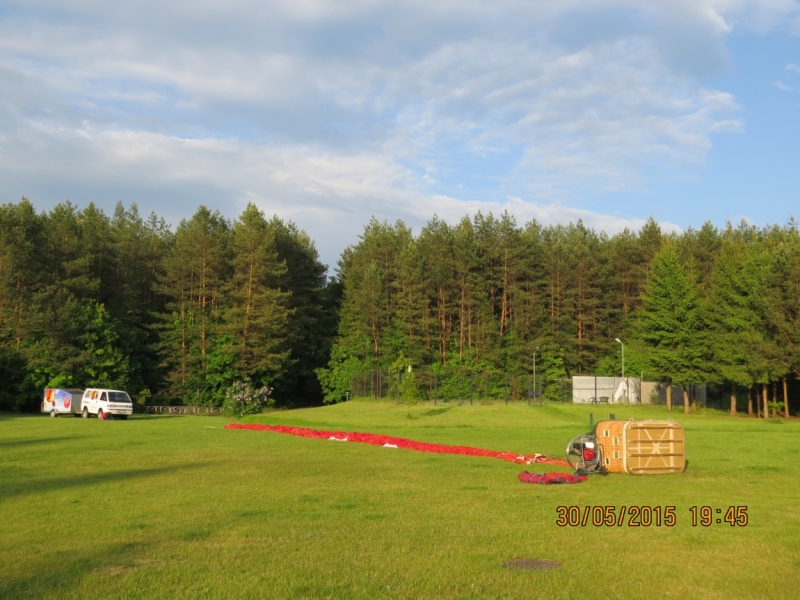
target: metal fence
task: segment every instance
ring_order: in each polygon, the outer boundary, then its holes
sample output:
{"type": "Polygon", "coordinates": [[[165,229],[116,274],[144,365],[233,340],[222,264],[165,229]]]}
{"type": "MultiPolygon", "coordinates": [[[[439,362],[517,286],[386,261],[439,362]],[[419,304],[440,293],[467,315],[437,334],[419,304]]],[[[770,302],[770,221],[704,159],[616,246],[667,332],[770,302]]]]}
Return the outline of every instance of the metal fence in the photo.
{"type": "Polygon", "coordinates": [[[544,400],[572,401],[572,383],[567,377],[550,382],[537,373],[535,384],[532,374],[461,368],[441,368],[421,367],[410,371],[406,368],[397,370],[375,369],[358,373],[351,377],[350,398],[381,400],[397,402],[421,401],[435,403],[480,403],[515,402],[540,403],[544,400]]]}
{"type": "Polygon", "coordinates": [[[190,415],[213,414],[222,414],[223,410],[222,407],[180,406],[145,406],[144,409],[145,414],[173,414],[190,415]]]}

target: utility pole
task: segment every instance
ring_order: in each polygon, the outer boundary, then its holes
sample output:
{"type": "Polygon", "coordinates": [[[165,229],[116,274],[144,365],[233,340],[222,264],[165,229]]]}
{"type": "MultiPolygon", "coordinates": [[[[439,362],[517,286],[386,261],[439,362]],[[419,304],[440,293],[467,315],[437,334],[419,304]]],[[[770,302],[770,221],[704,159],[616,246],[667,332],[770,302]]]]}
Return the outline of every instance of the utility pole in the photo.
{"type": "Polygon", "coordinates": [[[628,385],[625,379],[625,373],[624,350],[624,344],[619,338],[615,338],[615,341],[621,344],[622,354],[621,359],[622,357],[622,377],[625,384],[626,404],[629,404],[629,400],[628,385]]]}

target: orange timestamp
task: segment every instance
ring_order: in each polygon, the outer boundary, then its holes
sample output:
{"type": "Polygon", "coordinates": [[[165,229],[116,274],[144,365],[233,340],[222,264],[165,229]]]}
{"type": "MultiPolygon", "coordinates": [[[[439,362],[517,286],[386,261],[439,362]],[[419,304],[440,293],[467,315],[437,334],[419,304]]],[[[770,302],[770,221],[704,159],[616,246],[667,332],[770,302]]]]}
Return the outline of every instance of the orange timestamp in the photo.
{"type": "Polygon", "coordinates": [[[692,526],[698,526],[707,527],[713,524],[720,524],[724,523],[733,527],[738,526],[747,526],[749,521],[747,511],[747,506],[729,506],[725,509],[721,508],[713,508],[710,506],[691,506],[689,510],[692,520],[692,526]]]}
{"type": "MultiPolygon", "coordinates": [[[[604,527],[674,527],[678,522],[676,506],[558,506],[556,524],[561,527],[584,527],[589,526],[604,527]]],[[[723,509],[715,509],[709,506],[694,506],[689,509],[692,526],[707,527],[715,523],[726,523],[732,526],[744,526],[748,524],[747,506],[728,506],[723,513],[723,509]]]]}

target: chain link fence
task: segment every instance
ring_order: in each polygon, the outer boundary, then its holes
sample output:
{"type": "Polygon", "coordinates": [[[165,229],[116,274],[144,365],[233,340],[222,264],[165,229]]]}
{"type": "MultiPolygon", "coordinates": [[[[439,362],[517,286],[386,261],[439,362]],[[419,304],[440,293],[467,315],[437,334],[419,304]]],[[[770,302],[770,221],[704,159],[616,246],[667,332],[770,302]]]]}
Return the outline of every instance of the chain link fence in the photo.
{"type": "Polygon", "coordinates": [[[350,398],[404,402],[457,403],[541,403],[545,400],[567,402],[572,400],[572,380],[564,377],[550,382],[537,373],[535,384],[532,374],[452,367],[422,367],[410,370],[406,369],[391,370],[375,369],[358,373],[351,377],[350,398]]]}
{"type": "MultiPolygon", "coordinates": [[[[462,367],[420,367],[412,369],[375,369],[357,373],[352,376],[348,399],[384,401],[399,403],[429,402],[433,404],[446,403],[468,404],[513,403],[541,404],[545,401],[582,404],[665,404],[667,384],[647,381],[634,377],[575,376],[552,379],[537,373],[535,384],[533,374],[462,367]]],[[[690,399],[701,405],[706,406],[706,386],[693,385],[689,389],[690,399]]],[[[672,385],[672,405],[683,404],[682,387],[672,385]]]]}

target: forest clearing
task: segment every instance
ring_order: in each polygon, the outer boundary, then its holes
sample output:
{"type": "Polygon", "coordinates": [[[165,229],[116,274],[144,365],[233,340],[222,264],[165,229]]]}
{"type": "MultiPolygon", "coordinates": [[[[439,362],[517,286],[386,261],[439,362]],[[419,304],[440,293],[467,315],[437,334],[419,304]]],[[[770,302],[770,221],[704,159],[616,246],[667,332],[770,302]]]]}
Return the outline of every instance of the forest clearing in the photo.
{"type": "MultiPolygon", "coordinates": [[[[786,598],[796,594],[791,575],[800,563],[800,520],[795,509],[800,465],[792,453],[800,428],[798,419],[752,419],[706,408],[687,415],[658,406],[613,406],[617,419],[675,419],[685,426],[688,468],[684,474],[652,476],[608,475],[574,485],[531,486],[516,479],[522,470],[560,470],[549,465],[519,465],[489,458],[447,455],[303,438],[269,432],[225,430],[230,418],[135,415],[125,422],[1,414],[0,467],[3,477],[0,499],[7,517],[0,526],[0,597],[8,598],[208,597],[213,598],[565,598],[671,596],[715,598],[786,598]],[[612,507],[618,517],[622,507],[674,507],[675,525],[592,524],[594,507],[612,507]],[[590,510],[587,525],[557,526],[559,506],[590,510]],[[502,566],[515,558],[554,561],[561,566],[542,571],[512,570],[502,566]],[[747,524],[715,523],[731,507],[746,507],[747,524]],[[703,527],[700,512],[704,506],[723,511],[703,527]],[[700,520],[693,526],[691,507],[700,520]]],[[[361,401],[247,417],[242,422],[385,434],[427,442],[562,457],[568,440],[588,430],[589,416],[608,418],[595,407],[557,404],[413,405],[361,401]]]]}

